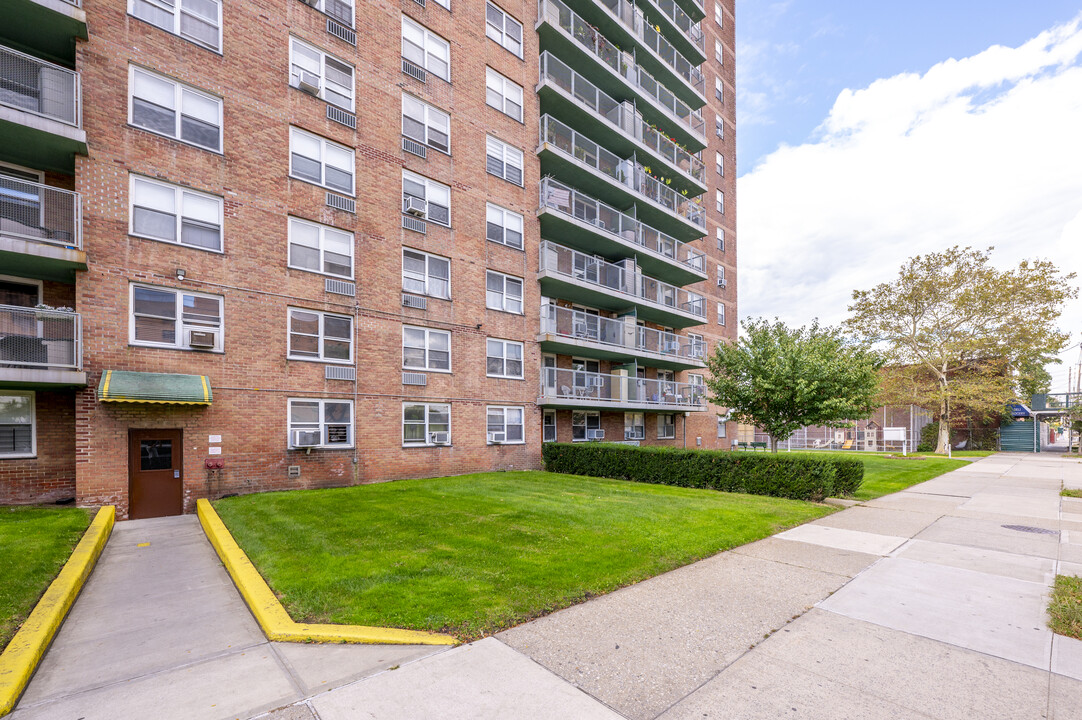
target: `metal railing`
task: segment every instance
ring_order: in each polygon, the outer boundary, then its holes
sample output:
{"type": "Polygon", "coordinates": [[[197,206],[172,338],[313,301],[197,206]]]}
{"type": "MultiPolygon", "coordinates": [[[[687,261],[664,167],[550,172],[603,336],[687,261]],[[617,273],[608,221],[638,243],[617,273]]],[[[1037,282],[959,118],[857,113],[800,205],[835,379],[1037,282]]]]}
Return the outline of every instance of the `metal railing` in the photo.
{"type": "Polygon", "coordinates": [[[48,368],[53,369],[80,369],[82,364],[81,332],[80,317],[79,313],[56,310],[38,309],[15,306],[0,305],[0,367],[48,368]]]}
{"type": "Polygon", "coordinates": [[[647,174],[643,166],[631,159],[623,159],[549,115],[543,115],[540,124],[540,144],[549,144],[581,163],[596,170],[667,210],[701,228],[705,228],[705,214],[699,199],[685,196],[647,174]]]}
{"type": "Polygon", "coordinates": [[[701,159],[646,123],[631,103],[618,102],[565,63],[547,51],[541,54],[539,81],[548,81],[559,87],[580,103],[597,115],[607,120],[644,145],[659,157],[690,178],[700,183],[705,183],[705,166],[701,159]]]}
{"type": "Polygon", "coordinates": [[[81,199],[78,193],[40,184],[0,175],[0,235],[17,237],[79,249],[81,245],[81,199]]]}
{"type": "Polygon", "coordinates": [[[0,45],[0,104],[29,112],[77,127],[81,126],[80,89],[79,73],[0,45]]]}
{"type": "Polygon", "coordinates": [[[539,270],[568,278],[579,284],[591,285],[605,291],[627,296],[630,302],[647,303],[658,307],[676,310],[701,318],[705,318],[705,299],[700,295],[641,274],[631,259],[625,260],[623,264],[614,264],[544,239],[540,244],[540,259],[539,270]]]}
{"type": "Polygon", "coordinates": [[[629,216],[624,213],[565,184],[547,177],[540,183],[540,207],[553,209],[597,228],[626,242],[632,243],[654,254],[671,259],[699,272],[704,272],[704,255],[690,246],[629,216]]]}
{"type": "Polygon", "coordinates": [[[653,26],[648,23],[639,9],[629,0],[599,0],[627,29],[634,36],[674,72],[701,94],[704,87],[704,78],[699,68],[690,62],[653,26]]]}
{"type": "Polygon", "coordinates": [[[657,8],[666,17],[670,20],[673,24],[692,44],[705,52],[705,37],[699,23],[692,21],[683,9],[672,0],[650,0],[651,4],[657,8]]]}
{"type": "Polygon", "coordinates": [[[700,360],[705,356],[705,343],[669,332],[637,325],[634,319],[619,319],[602,317],[594,314],[562,307],[545,302],[541,307],[541,333],[597,343],[633,352],[648,353],[700,360]]]}
{"type": "Polygon", "coordinates": [[[691,410],[706,408],[706,388],[702,385],[663,380],[639,378],[632,376],[598,373],[579,370],[555,368],[542,368],[541,395],[543,399],[555,400],[559,399],[621,404],[631,406],[655,405],[659,408],[670,407],[691,410]]]}

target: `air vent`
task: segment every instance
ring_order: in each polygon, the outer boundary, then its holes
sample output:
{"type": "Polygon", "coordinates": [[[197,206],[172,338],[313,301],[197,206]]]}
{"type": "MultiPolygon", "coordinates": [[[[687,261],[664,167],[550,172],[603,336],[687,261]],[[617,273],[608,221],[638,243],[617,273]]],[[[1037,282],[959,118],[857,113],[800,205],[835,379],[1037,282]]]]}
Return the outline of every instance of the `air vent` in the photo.
{"type": "Polygon", "coordinates": [[[422,7],[426,7],[426,0],[414,0],[416,3],[422,7]]]}
{"type": "Polygon", "coordinates": [[[427,74],[426,70],[404,58],[402,60],[402,72],[418,80],[423,83],[427,83],[427,74]]]}
{"type": "Polygon", "coordinates": [[[427,386],[427,375],[423,373],[407,372],[402,372],[402,381],[404,385],[412,385],[427,386]]]}
{"type": "Polygon", "coordinates": [[[355,32],[344,25],[328,18],[326,22],[326,31],[330,34],[352,45],[356,46],[356,36],[355,32]]]}
{"type": "Polygon", "coordinates": [[[423,158],[427,158],[427,150],[426,146],[414,140],[407,137],[402,137],[402,147],[405,151],[423,158]]]}
{"type": "Polygon", "coordinates": [[[355,130],[357,126],[357,121],[356,116],[334,105],[328,105],[326,114],[328,119],[348,127],[355,130]]]}
{"type": "Polygon", "coordinates": [[[356,207],[354,199],[341,196],[328,192],[325,201],[327,206],[336,209],[351,213],[356,213],[356,207]]]}
{"type": "Polygon", "coordinates": [[[402,296],[402,306],[407,307],[421,309],[427,309],[427,299],[426,297],[403,293],[402,296]]]}
{"type": "Polygon", "coordinates": [[[325,278],[325,292],[353,297],[356,295],[356,288],[355,283],[331,278],[325,278]]]}
{"type": "Polygon", "coordinates": [[[287,476],[290,478],[297,478],[301,476],[301,466],[297,465],[292,465],[287,467],[287,476]]]}
{"type": "Polygon", "coordinates": [[[356,368],[353,366],[347,366],[327,365],[325,368],[325,379],[330,380],[341,380],[352,381],[356,380],[356,368]]]}
{"type": "Polygon", "coordinates": [[[408,215],[402,215],[402,228],[423,234],[426,234],[427,228],[427,224],[424,220],[408,215]]]}

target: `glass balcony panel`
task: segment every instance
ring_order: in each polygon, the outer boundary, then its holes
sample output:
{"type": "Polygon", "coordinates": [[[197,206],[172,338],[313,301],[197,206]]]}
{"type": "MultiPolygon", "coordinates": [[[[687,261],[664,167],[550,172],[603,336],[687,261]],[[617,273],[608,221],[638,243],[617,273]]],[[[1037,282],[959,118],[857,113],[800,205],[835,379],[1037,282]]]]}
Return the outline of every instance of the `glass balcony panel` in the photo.
{"type": "Polygon", "coordinates": [[[631,407],[651,406],[679,408],[683,410],[700,410],[706,407],[706,390],[700,385],[614,374],[607,374],[575,369],[549,368],[542,369],[541,395],[543,399],[557,403],[572,400],[572,404],[589,406],[592,401],[602,405],[625,405],[631,407]]]}

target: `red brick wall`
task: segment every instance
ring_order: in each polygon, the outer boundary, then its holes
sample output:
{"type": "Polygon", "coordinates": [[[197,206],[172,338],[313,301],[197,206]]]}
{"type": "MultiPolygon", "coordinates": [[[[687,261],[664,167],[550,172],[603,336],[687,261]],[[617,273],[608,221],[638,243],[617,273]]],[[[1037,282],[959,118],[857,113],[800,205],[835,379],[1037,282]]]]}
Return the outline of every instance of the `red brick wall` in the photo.
{"type": "Polygon", "coordinates": [[[35,395],[36,431],[36,458],[0,459],[0,504],[48,503],[75,497],[75,428],[74,395],[70,392],[36,391],[35,395]]]}

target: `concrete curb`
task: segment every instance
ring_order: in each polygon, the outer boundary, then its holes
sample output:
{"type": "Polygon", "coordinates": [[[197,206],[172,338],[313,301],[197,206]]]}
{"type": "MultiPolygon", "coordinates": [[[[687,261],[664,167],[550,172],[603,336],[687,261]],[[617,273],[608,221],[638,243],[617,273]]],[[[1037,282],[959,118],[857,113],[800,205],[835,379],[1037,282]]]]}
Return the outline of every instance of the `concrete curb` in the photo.
{"type": "Polygon", "coordinates": [[[198,518],[207,536],[256,620],[269,640],[281,642],[311,642],[377,644],[455,645],[459,642],[451,635],[391,628],[344,625],[298,623],[292,620],[260,574],[236,542],[209,502],[203,498],[197,501],[198,518]]]}
{"type": "Polygon", "coordinates": [[[109,537],[115,521],[115,509],[112,505],[100,508],[91,524],[54,581],[50,585],[27,619],[0,657],[0,717],[12,711],[91,572],[109,537]]]}

